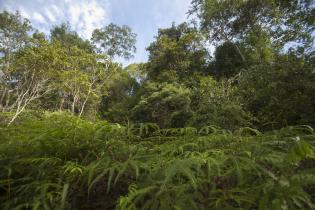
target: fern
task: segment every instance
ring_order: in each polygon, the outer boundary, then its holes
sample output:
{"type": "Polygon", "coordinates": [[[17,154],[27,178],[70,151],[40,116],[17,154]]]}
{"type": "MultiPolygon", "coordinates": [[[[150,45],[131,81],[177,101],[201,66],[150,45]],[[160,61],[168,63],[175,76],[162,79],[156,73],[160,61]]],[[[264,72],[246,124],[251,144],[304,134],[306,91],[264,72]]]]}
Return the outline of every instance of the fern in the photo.
{"type": "Polygon", "coordinates": [[[11,127],[3,127],[0,142],[0,209],[155,209],[314,209],[315,199],[315,164],[314,155],[315,137],[313,129],[308,126],[293,126],[266,133],[262,133],[252,128],[242,128],[233,133],[213,126],[204,127],[200,129],[189,128],[160,129],[156,124],[146,124],[130,125],[126,127],[105,122],[92,122],[62,113],[47,113],[40,118],[31,120],[27,119],[11,127]]]}

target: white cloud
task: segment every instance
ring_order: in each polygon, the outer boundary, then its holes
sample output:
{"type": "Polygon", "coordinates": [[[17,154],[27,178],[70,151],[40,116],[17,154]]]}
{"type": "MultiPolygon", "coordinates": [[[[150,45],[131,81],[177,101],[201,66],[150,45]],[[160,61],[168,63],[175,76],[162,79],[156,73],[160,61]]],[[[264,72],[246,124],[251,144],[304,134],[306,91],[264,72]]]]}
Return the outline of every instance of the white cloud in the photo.
{"type": "Polygon", "coordinates": [[[46,8],[45,7],[45,11],[44,11],[46,16],[49,20],[50,22],[54,22],[53,23],[57,21],[56,13],[55,15],[53,12],[52,13],[50,9],[46,8]]]}
{"type": "Polygon", "coordinates": [[[102,7],[98,2],[94,0],[90,1],[81,1],[67,0],[68,4],[69,4],[66,15],[69,19],[69,21],[74,28],[75,29],[79,32],[79,34],[86,38],[90,37],[92,33],[92,32],[95,28],[99,28],[105,25],[108,21],[108,2],[107,4],[107,8],[102,7]]]}
{"type": "Polygon", "coordinates": [[[32,14],[32,19],[33,19],[39,22],[40,23],[45,23],[45,19],[40,13],[36,12],[32,14]]]}
{"type": "Polygon", "coordinates": [[[83,38],[90,38],[92,31],[96,28],[102,27],[109,23],[109,0],[38,0],[27,0],[29,1],[14,0],[3,2],[0,0],[0,10],[3,9],[11,11],[19,10],[22,16],[29,19],[32,23],[34,27],[42,31],[49,31],[52,25],[59,24],[63,22],[69,22],[73,30],[77,31],[83,38]]]}
{"type": "Polygon", "coordinates": [[[21,14],[22,16],[28,19],[30,19],[31,16],[29,14],[23,7],[19,7],[21,8],[18,8],[18,10],[21,14]]]}
{"type": "Polygon", "coordinates": [[[53,4],[47,8],[50,10],[51,8],[52,13],[56,15],[56,16],[60,18],[61,16],[62,18],[64,14],[63,13],[61,8],[57,8],[59,7],[55,4],[53,4]]]}

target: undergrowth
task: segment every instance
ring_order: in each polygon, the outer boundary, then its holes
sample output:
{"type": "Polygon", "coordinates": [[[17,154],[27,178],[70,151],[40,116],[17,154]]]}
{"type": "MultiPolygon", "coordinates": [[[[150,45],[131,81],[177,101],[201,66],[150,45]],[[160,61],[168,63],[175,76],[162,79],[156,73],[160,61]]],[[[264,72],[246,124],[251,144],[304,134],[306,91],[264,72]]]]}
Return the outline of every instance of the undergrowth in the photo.
{"type": "Polygon", "coordinates": [[[26,119],[10,127],[2,126],[0,132],[0,209],[130,209],[160,209],[164,210],[173,209],[252,209],[270,210],[287,209],[315,209],[315,162],[314,158],[315,136],[313,129],[307,126],[288,127],[263,134],[253,128],[243,128],[233,132],[210,126],[201,128],[161,129],[154,124],[142,124],[125,127],[117,124],[110,124],[104,121],[92,122],[61,113],[47,113],[41,117],[26,119]]]}

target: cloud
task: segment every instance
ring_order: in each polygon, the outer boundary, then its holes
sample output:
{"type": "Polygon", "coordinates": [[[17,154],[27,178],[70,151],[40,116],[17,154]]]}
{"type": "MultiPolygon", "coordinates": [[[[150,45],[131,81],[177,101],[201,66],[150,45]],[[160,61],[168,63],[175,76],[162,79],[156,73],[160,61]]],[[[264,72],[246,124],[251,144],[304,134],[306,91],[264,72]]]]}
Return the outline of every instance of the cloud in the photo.
{"type": "Polygon", "coordinates": [[[66,12],[68,17],[71,24],[83,37],[87,38],[91,36],[92,32],[95,28],[99,28],[105,25],[105,23],[108,23],[107,14],[108,8],[107,10],[100,5],[97,1],[93,0],[88,2],[86,1],[81,1],[68,0],[69,4],[69,6],[66,12]]]}
{"type": "Polygon", "coordinates": [[[32,18],[40,23],[45,23],[45,19],[40,13],[36,12],[34,14],[33,12],[32,18]]]}
{"type": "Polygon", "coordinates": [[[108,23],[113,22],[119,25],[129,25],[134,32],[138,34],[136,47],[137,51],[135,58],[128,61],[120,60],[125,65],[134,62],[146,62],[149,53],[144,49],[154,40],[154,36],[157,34],[158,28],[163,28],[170,27],[173,21],[178,24],[186,20],[187,16],[187,12],[190,5],[191,0],[0,0],[0,10],[7,10],[12,11],[19,10],[23,16],[31,20],[33,26],[48,35],[52,26],[57,25],[63,22],[69,22],[73,30],[77,31],[80,36],[84,38],[90,38],[92,32],[95,28],[99,28],[107,25],[108,23]]]}
{"type": "Polygon", "coordinates": [[[14,0],[3,2],[5,1],[0,0],[0,10],[4,10],[13,11],[19,10],[22,16],[29,19],[32,23],[34,27],[38,29],[47,33],[53,25],[57,25],[63,22],[69,22],[72,27],[72,29],[78,32],[81,37],[89,39],[94,29],[102,27],[109,23],[109,17],[110,9],[109,0],[101,0],[103,1],[95,0],[45,0],[47,1],[39,0],[30,0],[26,1],[14,0]]]}
{"type": "Polygon", "coordinates": [[[169,27],[172,22],[176,22],[178,24],[186,20],[188,10],[190,3],[191,0],[171,0],[173,1],[165,0],[154,1],[153,13],[154,21],[157,25],[160,28],[169,27]]]}
{"type": "Polygon", "coordinates": [[[31,17],[27,11],[22,7],[19,7],[18,10],[21,14],[22,16],[28,19],[31,17]]]}
{"type": "Polygon", "coordinates": [[[53,23],[57,21],[57,15],[47,8],[45,8],[44,12],[46,15],[46,16],[49,20],[49,21],[53,23]]]}

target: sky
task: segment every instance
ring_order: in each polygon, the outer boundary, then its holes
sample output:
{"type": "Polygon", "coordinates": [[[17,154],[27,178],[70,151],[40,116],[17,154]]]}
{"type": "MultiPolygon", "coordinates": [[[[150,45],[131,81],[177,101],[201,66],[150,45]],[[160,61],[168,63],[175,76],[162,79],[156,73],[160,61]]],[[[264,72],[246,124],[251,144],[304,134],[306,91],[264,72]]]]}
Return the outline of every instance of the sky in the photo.
{"type": "Polygon", "coordinates": [[[187,20],[187,13],[189,9],[191,0],[0,0],[0,10],[5,10],[13,12],[17,10],[20,11],[21,15],[31,21],[33,27],[47,34],[48,35],[51,28],[55,25],[65,22],[69,22],[73,30],[77,31],[80,36],[85,39],[89,39],[94,29],[103,27],[112,22],[118,25],[128,25],[137,35],[137,51],[134,58],[128,61],[122,59],[117,61],[122,62],[125,66],[130,63],[141,62],[147,61],[148,54],[145,49],[154,39],[157,34],[158,28],[170,27],[173,21],[177,24],[187,20]]]}

